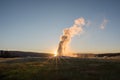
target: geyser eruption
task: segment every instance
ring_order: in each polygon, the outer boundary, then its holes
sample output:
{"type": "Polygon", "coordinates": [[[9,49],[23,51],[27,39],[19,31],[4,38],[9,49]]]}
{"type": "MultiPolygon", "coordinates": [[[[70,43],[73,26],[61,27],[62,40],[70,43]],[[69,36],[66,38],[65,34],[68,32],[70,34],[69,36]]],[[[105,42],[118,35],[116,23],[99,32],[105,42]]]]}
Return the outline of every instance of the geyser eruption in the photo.
{"type": "Polygon", "coordinates": [[[70,42],[72,37],[82,32],[83,31],[83,27],[85,24],[85,19],[83,18],[79,18],[75,20],[73,26],[69,27],[71,28],[66,28],[63,30],[63,34],[60,38],[60,40],[59,45],[57,51],[57,56],[65,56],[65,55],[67,52],[68,45],[70,42]]]}

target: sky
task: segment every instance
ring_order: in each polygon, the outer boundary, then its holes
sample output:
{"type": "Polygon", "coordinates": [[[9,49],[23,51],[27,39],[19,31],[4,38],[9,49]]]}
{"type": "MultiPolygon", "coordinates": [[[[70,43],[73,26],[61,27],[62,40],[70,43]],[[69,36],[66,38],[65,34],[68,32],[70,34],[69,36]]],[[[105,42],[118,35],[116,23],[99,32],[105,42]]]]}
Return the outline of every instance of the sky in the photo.
{"type": "Polygon", "coordinates": [[[85,31],[81,34],[77,35],[73,37],[70,44],[69,44],[71,51],[75,52],[84,53],[101,53],[116,52],[120,52],[120,0],[0,0],[0,50],[15,50],[22,51],[43,52],[53,52],[58,46],[60,37],[62,34],[63,29],[71,27],[74,23],[74,20],[83,17],[86,21],[87,22],[83,29],[85,31]]]}

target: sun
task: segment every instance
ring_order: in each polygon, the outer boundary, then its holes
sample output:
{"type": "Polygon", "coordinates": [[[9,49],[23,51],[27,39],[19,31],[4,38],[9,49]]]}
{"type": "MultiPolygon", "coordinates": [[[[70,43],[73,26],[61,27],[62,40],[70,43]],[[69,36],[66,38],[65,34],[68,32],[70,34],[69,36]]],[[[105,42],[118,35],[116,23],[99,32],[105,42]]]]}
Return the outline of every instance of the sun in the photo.
{"type": "Polygon", "coordinates": [[[57,55],[57,51],[54,52],[54,57],[58,56],[57,55]]]}

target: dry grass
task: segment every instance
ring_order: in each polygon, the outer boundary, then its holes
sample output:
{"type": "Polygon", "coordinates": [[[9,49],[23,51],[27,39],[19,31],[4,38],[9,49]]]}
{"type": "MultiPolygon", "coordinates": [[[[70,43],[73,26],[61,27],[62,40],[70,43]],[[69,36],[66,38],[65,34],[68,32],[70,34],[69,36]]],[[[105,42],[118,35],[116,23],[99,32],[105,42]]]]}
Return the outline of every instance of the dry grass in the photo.
{"type": "Polygon", "coordinates": [[[21,59],[17,59],[4,62],[0,63],[0,80],[119,80],[120,72],[120,61],[115,61],[104,59],[88,59],[70,58],[25,58],[21,59]]]}

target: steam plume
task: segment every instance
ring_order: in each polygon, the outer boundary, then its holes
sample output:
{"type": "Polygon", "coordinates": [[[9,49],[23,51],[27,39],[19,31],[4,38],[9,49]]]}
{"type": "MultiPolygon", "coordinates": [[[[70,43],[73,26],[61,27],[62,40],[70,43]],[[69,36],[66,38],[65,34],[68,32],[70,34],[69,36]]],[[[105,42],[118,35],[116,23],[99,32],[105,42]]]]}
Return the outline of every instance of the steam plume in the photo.
{"type": "Polygon", "coordinates": [[[69,28],[65,28],[63,31],[63,34],[60,38],[60,40],[57,52],[58,56],[63,56],[66,52],[66,48],[67,50],[68,45],[70,42],[72,37],[78,34],[79,32],[80,34],[83,30],[83,26],[85,25],[85,19],[83,18],[79,18],[75,20],[73,26],[69,28]]]}

